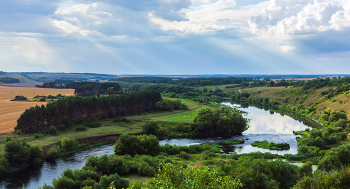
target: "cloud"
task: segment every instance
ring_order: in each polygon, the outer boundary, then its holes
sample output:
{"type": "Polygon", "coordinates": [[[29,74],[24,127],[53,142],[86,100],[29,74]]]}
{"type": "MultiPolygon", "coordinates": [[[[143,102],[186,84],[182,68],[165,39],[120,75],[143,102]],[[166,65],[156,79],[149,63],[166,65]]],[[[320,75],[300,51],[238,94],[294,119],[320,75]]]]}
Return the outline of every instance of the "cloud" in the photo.
{"type": "Polygon", "coordinates": [[[285,52],[288,51],[295,50],[295,46],[285,45],[281,46],[280,45],[281,50],[285,52]]]}
{"type": "Polygon", "coordinates": [[[247,20],[252,16],[254,16],[261,11],[264,6],[265,2],[260,3],[254,6],[245,6],[238,9],[235,0],[219,0],[215,2],[207,1],[198,1],[202,3],[202,4],[184,11],[187,20],[181,21],[171,21],[163,19],[152,12],[148,14],[151,21],[152,22],[160,26],[161,29],[167,31],[171,31],[178,35],[199,34],[212,34],[221,31],[235,28],[238,32],[242,32],[246,30],[247,26],[247,20]]]}
{"type": "Polygon", "coordinates": [[[260,15],[252,17],[249,21],[249,24],[252,32],[257,34],[263,38],[283,38],[287,35],[301,35],[314,34],[331,30],[341,30],[350,26],[350,6],[347,0],[320,0],[316,1],[312,0],[301,0],[297,1],[293,0],[270,0],[268,6],[261,11],[260,15]]]}

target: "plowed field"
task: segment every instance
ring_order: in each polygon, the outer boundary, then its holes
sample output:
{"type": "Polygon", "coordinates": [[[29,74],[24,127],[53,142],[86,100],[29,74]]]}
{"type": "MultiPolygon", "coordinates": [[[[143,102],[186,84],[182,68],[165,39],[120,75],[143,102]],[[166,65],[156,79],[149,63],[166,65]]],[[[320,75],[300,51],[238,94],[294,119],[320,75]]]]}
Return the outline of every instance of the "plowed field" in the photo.
{"type": "Polygon", "coordinates": [[[17,125],[17,120],[24,111],[32,106],[45,104],[48,102],[37,102],[15,101],[9,101],[15,98],[16,95],[22,95],[28,98],[31,98],[37,95],[44,95],[46,96],[50,94],[55,95],[60,94],[68,96],[73,95],[75,89],[52,89],[40,88],[18,87],[12,87],[0,86],[0,133],[8,133],[14,130],[13,128],[17,125]]]}

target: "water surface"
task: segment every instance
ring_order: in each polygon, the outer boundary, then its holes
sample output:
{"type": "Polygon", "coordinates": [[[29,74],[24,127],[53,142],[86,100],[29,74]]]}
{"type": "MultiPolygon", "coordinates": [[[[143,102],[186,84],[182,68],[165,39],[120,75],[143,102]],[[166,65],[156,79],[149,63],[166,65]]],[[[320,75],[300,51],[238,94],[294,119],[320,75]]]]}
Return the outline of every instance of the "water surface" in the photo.
{"type": "MultiPolygon", "coordinates": [[[[233,139],[248,139],[244,144],[234,145],[225,145],[224,151],[225,153],[234,152],[239,153],[237,154],[248,153],[257,151],[264,152],[269,152],[282,155],[285,154],[297,154],[297,148],[298,150],[297,142],[295,138],[300,135],[294,135],[293,132],[294,131],[304,130],[309,127],[305,125],[300,121],[295,120],[291,117],[267,110],[268,111],[264,110],[253,107],[243,108],[239,105],[226,102],[222,103],[233,108],[237,108],[246,112],[245,117],[250,120],[249,123],[249,128],[239,136],[235,136],[231,137],[233,139]],[[250,144],[255,141],[262,141],[266,140],[269,142],[282,143],[286,143],[290,144],[290,150],[284,150],[282,151],[263,149],[251,146],[250,144]]],[[[187,145],[185,146],[196,144],[219,144],[228,140],[229,138],[212,138],[208,139],[176,139],[164,140],[160,141],[160,144],[166,144],[187,145]]]]}

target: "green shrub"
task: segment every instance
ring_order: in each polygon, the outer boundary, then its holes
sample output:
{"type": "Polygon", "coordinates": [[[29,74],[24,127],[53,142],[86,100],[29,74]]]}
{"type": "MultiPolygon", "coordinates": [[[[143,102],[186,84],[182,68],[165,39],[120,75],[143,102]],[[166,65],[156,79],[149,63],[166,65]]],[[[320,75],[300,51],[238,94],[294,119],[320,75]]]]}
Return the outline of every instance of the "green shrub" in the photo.
{"type": "Polygon", "coordinates": [[[40,98],[40,101],[45,101],[47,100],[43,97],[44,98],[40,98]]]}
{"type": "Polygon", "coordinates": [[[73,150],[77,147],[78,143],[73,139],[68,138],[64,137],[61,141],[61,147],[67,149],[69,151],[73,150]]]}
{"type": "Polygon", "coordinates": [[[35,138],[37,139],[40,138],[39,134],[35,134],[35,138]]]}
{"type": "Polygon", "coordinates": [[[158,125],[158,122],[156,121],[149,121],[147,122],[142,126],[143,132],[149,135],[151,134],[157,136],[158,136],[159,132],[159,128],[160,129],[158,125]]]}
{"type": "Polygon", "coordinates": [[[58,132],[56,128],[57,127],[51,126],[48,128],[48,133],[52,135],[57,135],[58,133],[58,132]]]}
{"type": "Polygon", "coordinates": [[[95,128],[100,127],[101,125],[101,124],[98,118],[92,117],[88,119],[84,124],[86,127],[95,128]]]}
{"type": "Polygon", "coordinates": [[[85,131],[86,129],[86,127],[84,125],[80,125],[76,127],[76,130],[79,131],[85,131]]]}
{"type": "Polygon", "coordinates": [[[49,150],[46,155],[47,159],[52,160],[56,159],[58,156],[58,151],[56,147],[54,146],[52,146],[49,150]]]}
{"type": "Polygon", "coordinates": [[[58,126],[58,130],[61,131],[66,131],[67,127],[66,129],[66,125],[62,124],[58,126]]]}
{"type": "Polygon", "coordinates": [[[183,151],[181,151],[179,155],[180,157],[187,160],[190,159],[190,155],[183,151]]]}
{"type": "Polygon", "coordinates": [[[112,182],[115,187],[115,188],[119,189],[124,188],[128,188],[129,186],[129,181],[127,179],[121,178],[117,173],[109,176],[105,175],[101,177],[99,183],[95,183],[94,186],[95,189],[105,189],[109,187],[112,182]]]}
{"type": "Polygon", "coordinates": [[[131,121],[127,118],[123,117],[117,118],[118,117],[114,118],[113,122],[129,122],[131,121]]]}

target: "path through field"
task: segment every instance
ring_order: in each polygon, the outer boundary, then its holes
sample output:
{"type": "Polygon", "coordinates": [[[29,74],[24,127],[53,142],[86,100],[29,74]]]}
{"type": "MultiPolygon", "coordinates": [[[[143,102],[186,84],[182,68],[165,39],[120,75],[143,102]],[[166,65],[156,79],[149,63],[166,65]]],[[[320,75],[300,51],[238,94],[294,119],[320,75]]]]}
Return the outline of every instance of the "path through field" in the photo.
{"type": "Polygon", "coordinates": [[[9,101],[15,98],[16,95],[22,95],[28,98],[31,98],[37,95],[44,95],[46,96],[50,94],[53,95],[61,94],[66,96],[73,95],[75,89],[53,89],[41,88],[19,87],[12,87],[0,86],[0,133],[10,133],[17,124],[17,120],[24,111],[32,106],[45,104],[48,102],[37,102],[15,101],[9,101]]]}

